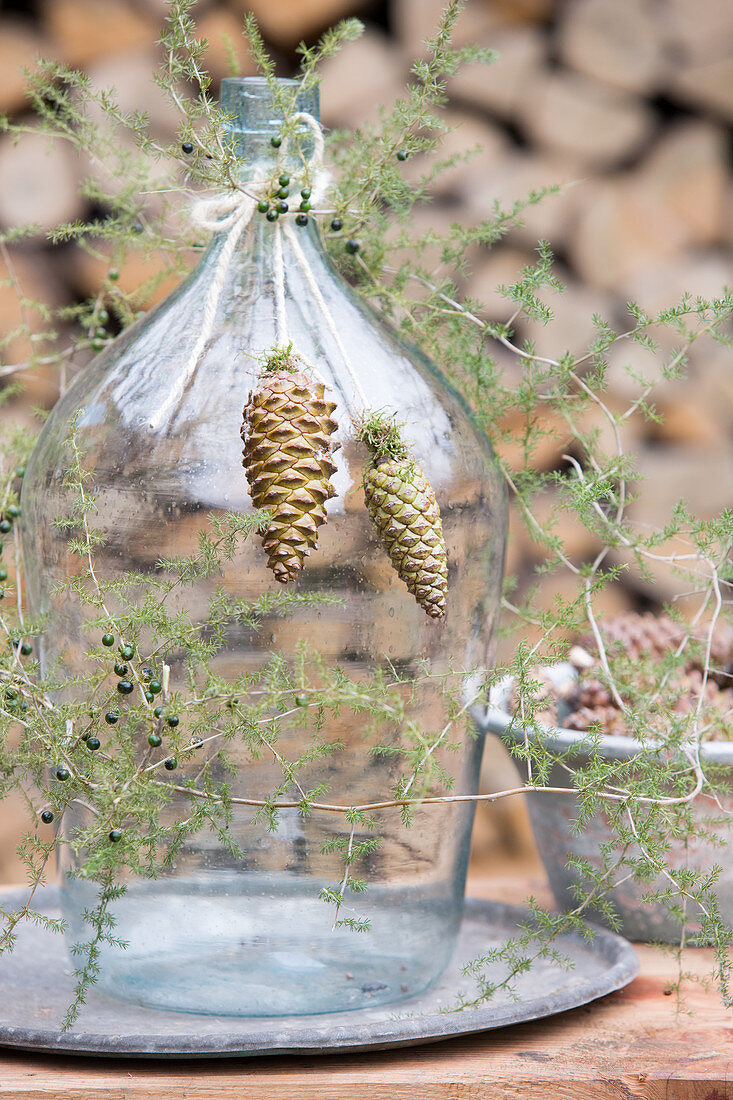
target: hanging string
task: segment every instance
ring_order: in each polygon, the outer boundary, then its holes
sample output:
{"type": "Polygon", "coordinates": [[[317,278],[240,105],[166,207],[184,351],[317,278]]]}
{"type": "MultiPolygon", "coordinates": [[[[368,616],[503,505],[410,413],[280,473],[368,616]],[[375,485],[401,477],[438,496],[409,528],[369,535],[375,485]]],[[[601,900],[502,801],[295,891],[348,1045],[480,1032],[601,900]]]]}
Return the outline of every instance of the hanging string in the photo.
{"type": "MultiPolygon", "coordinates": [[[[165,398],[148,422],[153,430],[161,429],[171,411],[179,405],[214,329],[216,315],[229,266],[240,237],[251,221],[262,194],[262,174],[242,190],[201,199],[191,207],[191,221],[200,228],[215,233],[227,232],[227,236],[220,251],[213,277],[206,293],[199,334],[188,357],[165,398]]],[[[316,202],[326,195],[329,183],[329,175],[323,168],[325,144],[320,125],[316,119],[306,112],[298,112],[293,117],[294,121],[303,123],[310,129],[313,140],[313,153],[304,165],[313,172],[312,192],[316,202]]],[[[275,294],[276,298],[278,343],[286,343],[285,278],[282,251],[282,238],[279,227],[275,237],[275,294]]],[[[287,153],[289,138],[288,134],[282,144],[282,156],[287,153]]]]}
{"type": "Polygon", "coordinates": [[[327,327],[337,347],[348,372],[354,384],[358,396],[364,409],[368,408],[369,402],[361,384],[357,373],[342,340],[332,315],[327,305],[303,250],[291,225],[286,223],[284,227],[284,232],[287,236],[299,265],[311,292],[319,306],[327,327]]]}
{"type": "Polygon", "coordinates": [[[218,259],[213,278],[206,293],[200,332],[188,358],[163,402],[150,420],[150,427],[155,430],[161,427],[168,415],[169,411],[178,405],[193,374],[213,330],[217,310],[226,275],[235,249],[242,233],[252,219],[257,201],[249,196],[235,193],[198,201],[191,213],[192,221],[203,229],[209,229],[215,232],[229,230],[218,259]]]}
{"type": "MultiPolygon", "coordinates": [[[[313,116],[306,112],[298,112],[293,117],[294,121],[300,121],[310,129],[314,145],[312,154],[305,162],[306,167],[310,167],[317,177],[314,181],[312,192],[315,200],[317,201],[324,197],[328,189],[329,175],[323,172],[323,166],[325,151],[325,141],[320,124],[313,116]]],[[[288,151],[290,136],[289,134],[284,137],[282,145],[283,155],[288,151]]]]}
{"type": "Polygon", "coordinates": [[[275,229],[274,252],[274,269],[273,273],[275,294],[276,320],[276,346],[283,347],[288,343],[288,335],[285,296],[285,276],[283,255],[282,232],[279,222],[275,229]]]}

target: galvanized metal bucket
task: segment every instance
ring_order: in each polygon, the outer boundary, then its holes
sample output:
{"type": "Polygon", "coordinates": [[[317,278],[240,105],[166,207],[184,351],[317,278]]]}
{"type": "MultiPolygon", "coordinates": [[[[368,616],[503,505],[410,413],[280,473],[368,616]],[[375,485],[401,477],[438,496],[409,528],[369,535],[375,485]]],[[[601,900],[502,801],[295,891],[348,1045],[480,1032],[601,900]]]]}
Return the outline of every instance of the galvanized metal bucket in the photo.
{"type": "MultiPolygon", "coordinates": [[[[528,807],[535,838],[558,907],[567,912],[578,906],[578,900],[591,886],[569,863],[569,857],[577,856],[600,868],[602,846],[614,840],[607,814],[599,811],[579,832],[573,827],[578,814],[577,795],[539,792],[528,797],[528,807]]],[[[645,896],[671,885],[661,873],[655,882],[636,883],[631,877],[605,894],[617,914],[620,932],[630,940],[679,943],[682,926],[667,902],[645,900],[645,896]]],[[[655,744],[620,735],[604,735],[599,740],[581,732],[555,727],[542,727],[542,743],[551,753],[562,753],[565,766],[581,769],[595,753],[608,760],[626,760],[654,748],[655,744]]],[[[721,916],[728,924],[733,924],[733,844],[717,845],[697,836],[677,841],[666,856],[666,869],[723,867],[715,888],[721,916]]],[[[700,746],[701,765],[721,765],[731,770],[731,789],[718,794],[720,805],[704,791],[695,799],[694,812],[699,821],[716,820],[710,831],[720,839],[733,841],[733,743],[709,741],[700,746]],[[731,823],[716,823],[729,814],[731,823]]],[[[507,745],[538,740],[537,730],[522,725],[508,713],[512,684],[509,678],[496,686],[482,724],[487,732],[495,734],[507,745]]],[[[569,787],[567,770],[557,763],[550,770],[547,787],[569,787]]],[[[688,934],[698,928],[699,907],[688,901],[688,934]]],[[[572,666],[560,665],[549,671],[558,678],[572,674],[572,666]]],[[[600,923],[608,924],[601,913],[591,907],[585,914],[600,923]]],[[[525,765],[517,760],[520,773],[525,765]]]]}

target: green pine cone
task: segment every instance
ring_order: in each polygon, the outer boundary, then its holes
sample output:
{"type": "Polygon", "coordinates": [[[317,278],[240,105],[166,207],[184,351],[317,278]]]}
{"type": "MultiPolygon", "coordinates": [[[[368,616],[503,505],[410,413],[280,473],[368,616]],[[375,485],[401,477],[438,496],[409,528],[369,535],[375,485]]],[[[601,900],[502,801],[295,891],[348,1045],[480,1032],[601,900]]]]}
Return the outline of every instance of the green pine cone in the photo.
{"type": "Polygon", "coordinates": [[[418,464],[408,457],[384,459],[365,474],[364,485],[366,505],[396,571],[418,603],[431,617],[439,619],[445,616],[447,588],[447,556],[439,508],[433,489],[418,464]]]}

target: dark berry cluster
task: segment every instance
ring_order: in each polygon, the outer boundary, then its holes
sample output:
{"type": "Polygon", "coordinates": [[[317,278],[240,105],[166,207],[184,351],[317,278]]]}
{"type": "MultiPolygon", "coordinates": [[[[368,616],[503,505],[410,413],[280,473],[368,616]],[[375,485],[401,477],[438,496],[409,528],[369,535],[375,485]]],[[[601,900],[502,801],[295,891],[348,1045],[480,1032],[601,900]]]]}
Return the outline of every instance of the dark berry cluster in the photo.
{"type": "Polygon", "coordinates": [[[9,683],[3,694],[0,704],[4,710],[14,716],[18,716],[28,710],[28,704],[22,696],[18,688],[9,683]]]}
{"type": "MultiPolygon", "coordinates": [[[[153,703],[163,691],[162,679],[156,673],[155,669],[147,665],[141,665],[138,675],[130,664],[136,656],[136,647],[134,643],[122,641],[117,647],[113,668],[117,680],[116,691],[119,696],[126,698],[134,693],[136,680],[142,689],[147,704],[153,703]]],[[[158,748],[163,742],[163,728],[167,726],[171,731],[180,725],[180,717],[174,713],[164,713],[165,705],[157,705],[149,712],[153,722],[153,727],[147,738],[149,748],[158,748]]],[[[102,748],[102,741],[93,728],[101,717],[101,711],[95,707],[90,710],[92,721],[90,725],[80,736],[80,740],[89,752],[95,753],[102,748]]],[[[18,690],[10,684],[5,691],[5,706],[14,709],[24,706],[19,700],[18,690]]],[[[53,774],[59,783],[65,783],[73,776],[69,766],[62,764],[55,767],[53,774]]],[[[103,721],[109,726],[115,726],[121,719],[120,709],[112,707],[103,714],[103,721]]],[[[108,631],[101,635],[101,645],[109,651],[114,647],[117,639],[113,633],[108,631]]],[[[109,841],[116,844],[123,838],[123,830],[114,827],[108,834],[109,841]]],[[[40,819],[45,825],[54,821],[53,810],[46,808],[40,812],[40,819]]],[[[176,770],[178,760],[171,754],[162,763],[168,771],[176,770]]],[[[29,644],[12,638],[12,643],[24,653],[33,651],[29,644]]],[[[201,738],[194,736],[190,747],[198,747],[202,742],[201,738]]]]}
{"type": "MultiPolygon", "coordinates": [[[[88,314],[82,318],[83,323],[89,334],[89,341],[91,348],[95,351],[100,351],[105,347],[111,336],[107,329],[110,316],[108,311],[101,302],[97,302],[88,314]]],[[[108,278],[114,282],[119,276],[119,272],[108,272],[108,278]]],[[[144,227],[139,222],[136,231],[141,232],[144,227]]]]}
{"type": "Polygon", "coordinates": [[[20,517],[21,513],[20,505],[14,504],[10,504],[5,507],[0,520],[0,533],[4,534],[8,534],[12,531],[15,520],[20,517]]]}
{"type": "MultiPolygon", "coordinates": [[[[13,503],[6,505],[2,513],[0,513],[0,534],[6,535],[12,532],[15,520],[19,518],[21,514],[20,505],[13,503]]],[[[3,599],[5,595],[4,585],[8,578],[8,571],[4,566],[0,565],[0,599],[3,599]]],[[[15,479],[22,480],[25,474],[25,466],[17,466],[14,471],[15,479]]],[[[0,538],[0,555],[2,555],[3,547],[3,543],[0,538]]]]}
{"type": "MultiPolygon", "coordinates": [[[[28,705],[18,681],[17,684],[11,681],[6,684],[0,703],[0,707],[12,716],[17,717],[28,711],[28,705]]],[[[27,657],[33,655],[33,644],[12,631],[8,640],[8,646],[18,654],[27,657]]],[[[7,578],[7,572],[4,568],[0,568],[0,582],[4,582],[7,578]]],[[[0,553],[3,547],[0,542],[0,553]]]]}
{"type": "MultiPolygon", "coordinates": [[[[291,177],[284,172],[271,182],[267,196],[262,198],[257,205],[258,211],[265,215],[266,219],[271,222],[277,221],[281,214],[286,214],[291,210],[289,205],[291,177]]],[[[309,225],[309,218],[311,191],[310,187],[303,187],[300,191],[300,201],[295,219],[297,225],[303,227],[309,225]]]]}
{"type": "MultiPolygon", "coordinates": [[[[304,228],[310,224],[312,206],[311,202],[312,190],[307,186],[300,189],[300,201],[295,211],[291,211],[291,206],[287,200],[291,198],[290,187],[292,178],[284,172],[271,180],[267,194],[258,201],[257,210],[270,222],[276,222],[281,215],[295,212],[295,224],[304,228]]],[[[353,255],[361,249],[359,242],[350,238],[345,245],[346,251],[353,255]]],[[[330,229],[337,234],[343,227],[342,219],[337,216],[330,221],[330,229]]],[[[274,149],[279,149],[282,143],[282,135],[276,134],[269,140],[274,149]]]]}

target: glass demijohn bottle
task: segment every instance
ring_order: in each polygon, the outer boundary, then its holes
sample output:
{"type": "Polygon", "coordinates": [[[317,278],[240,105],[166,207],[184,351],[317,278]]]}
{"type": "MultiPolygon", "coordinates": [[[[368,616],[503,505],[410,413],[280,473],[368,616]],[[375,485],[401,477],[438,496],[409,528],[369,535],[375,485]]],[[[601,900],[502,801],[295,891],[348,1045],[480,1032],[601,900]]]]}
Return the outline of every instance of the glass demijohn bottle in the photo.
{"type": "MultiPolygon", "coordinates": [[[[229,228],[216,232],[199,265],[175,291],[105,349],[78,377],[54,409],[28,466],[22,498],[31,599],[46,621],[41,660],[47,675],[82,673],[87,608],[55,584],[79,568],[53,518],[66,512],[66,443],[74,424],[95,499],[94,525],[105,537],[95,556],[98,575],[113,578],[131,569],[154,574],[160,560],[193,553],[210,516],[253,509],[241,462],[242,409],[267,353],[284,339],[318,371],[338,420],[335,488],[317,544],[292,587],[297,593],[332,596],[323,604],[300,601],[278,614],[264,614],[257,629],[232,620],[213,665],[226,678],[257,670],[276,652],[291,662],[298,652],[318,653],[326,669],[340,668],[357,682],[381,671],[416,677],[410,729],[432,743],[458,794],[476,791],[483,740],[470,722],[450,727],[451,752],[441,742],[440,677],[458,671],[468,694],[473,672],[487,667],[500,590],[506,522],[502,482],[488,446],[460,398],[421,354],[401,343],[339,275],[325,254],[314,216],[306,227],[293,228],[295,210],[274,222],[255,212],[233,246],[229,228]],[[443,620],[426,616],[393,568],[364,505],[363,474],[370,457],[353,429],[365,402],[394,415],[438,498],[448,558],[447,608],[443,620]]],[[[108,992],[149,1005],[196,1012],[272,1015],[357,1009],[410,996],[435,981],[451,955],[461,916],[474,804],[461,802],[417,807],[408,827],[395,807],[374,812],[379,845],[357,867],[367,892],[346,897],[347,908],[371,923],[365,934],[333,923],[333,909],[318,898],[322,887],[338,889],[344,866],[329,842],[349,831],[342,815],[281,809],[274,831],[259,823],[252,807],[233,805],[229,833],[238,853],[210,829],[188,836],[171,866],[154,879],[131,877],[114,907],[115,931],[127,948],[102,948],[100,985],[108,992]]],[[[397,780],[411,772],[405,755],[372,752],[376,744],[401,743],[402,728],[372,729],[365,717],[344,709],[325,716],[321,738],[341,741],[341,750],[306,764],[303,781],[310,788],[324,784],[323,800],[349,806],[388,800],[397,780]]],[[[258,78],[225,80],[221,97],[247,180],[287,164],[288,152],[270,143],[282,123],[267,84],[258,78]]],[[[245,540],[219,577],[202,579],[185,592],[189,613],[205,616],[217,584],[236,600],[249,601],[279,589],[257,536],[245,540]]],[[[283,778],[271,754],[254,755],[244,741],[228,745],[231,795],[264,798],[283,778]]],[[[62,894],[71,943],[88,938],[82,912],[93,904],[96,886],[74,875],[79,859],[65,847],[62,894]]],[[[304,751],[302,726],[283,723],[276,750],[288,760],[304,751]]],[[[182,654],[166,653],[172,689],[186,685],[182,654]]],[[[297,109],[318,118],[317,90],[300,90],[297,109]]],[[[81,806],[64,814],[67,838],[85,815],[81,806]]],[[[164,812],[181,815],[188,797],[181,792],[164,812]]],[[[179,763],[176,781],[200,765],[179,763]]],[[[437,783],[427,793],[446,793],[437,783]]]]}

